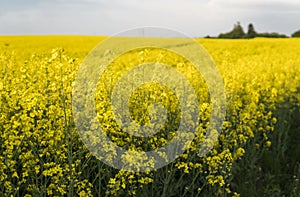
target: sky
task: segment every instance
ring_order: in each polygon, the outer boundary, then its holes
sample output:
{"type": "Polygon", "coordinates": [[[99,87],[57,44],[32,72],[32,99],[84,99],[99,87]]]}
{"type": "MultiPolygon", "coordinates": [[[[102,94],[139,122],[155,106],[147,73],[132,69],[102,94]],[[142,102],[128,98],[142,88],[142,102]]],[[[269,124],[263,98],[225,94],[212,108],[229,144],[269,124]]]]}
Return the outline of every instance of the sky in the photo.
{"type": "Polygon", "coordinates": [[[257,32],[277,32],[289,35],[294,32],[300,29],[300,0],[0,0],[0,35],[18,35],[31,34],[35,35],[44,34],[93,35],[114,35],[125,30],[145,26],[150,26],[167,28],[175,30],[192,37],[202,37],[207,35],[216,36],[220,33],[228,32],[232,29],[234,24],[239,21],[246,32],[249,23],[253,23],[257,32]]]}

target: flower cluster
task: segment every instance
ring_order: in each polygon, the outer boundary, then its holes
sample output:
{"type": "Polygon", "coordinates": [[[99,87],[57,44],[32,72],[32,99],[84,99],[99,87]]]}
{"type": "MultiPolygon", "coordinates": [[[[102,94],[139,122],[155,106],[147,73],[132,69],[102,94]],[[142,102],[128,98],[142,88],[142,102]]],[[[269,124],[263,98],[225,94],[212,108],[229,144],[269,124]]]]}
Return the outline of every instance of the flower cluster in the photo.
{"type": "MultiPolygon", "coordinates": [[[[159,62],[172,67],[182,74],[194,88],[199,101],[197,108],[200,114],[196,135],[182,155],[165,167],[153,171],[137,172],[114,169],[101,162],[87,150],[77,132],[72,115],[72,90],[77,72],[83,57],[89,49],[74,54],[75,58],[71,58],[61,47],[45,53],[44,49],[35,55],[12,51],[0,48],[0,196],[153,196],[194,196],[201,195],[240,196],[231,186],[235,171],[235,163],[239,162],[247,153],[246,146],[259,150],[269,150],[275,143],[270,136],[276,131],[278,120],[276,113],[280,106],[300,105],[300,65],[299,52],[300,40],[293,40],[294,44],[284,40],[272,41],[266,39],[242,40],[241,41],[207,40],[200,40],[210,53],[224,78],[227,100],[226,116],[217,143],[213,144],[213,149],[205,156],[199,155],[199,151],[203,146],[206,130],[209,126],[212,107],[208,88],[202,76],[192,64],[183,57],[166,50],[150,48],[133,50],[118,57],[100,77],[95,98],[97,118],[103,130],[112,142],[125,149],[137,152],[136,157],[124,154],[122,159],[129,162],[133,170],[139,171],[141,161],[148,159],[147,165],[152,168],[155,162],[140,152],[154,150],[166,145],[174,138],[188,138],[188,134],[180,136],[176,136],[183,113],[180,101],[171,89],[158,83],[147,83],[134,90],[129,100],[130,115],[136,124],[149,125],[149,131],[158,130],[153,135],[146,137],[139,137],[122,130],[115,118],[123,118],[114,112],[111,106],[113,89],[124,74],[135,66],[150,62],[159,62]],[[152,109],[154,103],[165,109],[162,117],[152,109]],[[16,54],[24,54],[23,59],[16,54]],[[163,117],[165,122],[158,121],[163,117]],[[151,122],[159,122],[153,126],[151,122]]],[[[111,147],[103,147],[111,160],[115,160],[115,150],[111,147]]],[[[194,128],[194,113],[186,117],[189,127],[194,128]]],[[[161,160],[168,161],[168,155],[160,154],[161,160]]],[[[124,89],[124,94],[130,89],[124,89]]],[[[117,97],[122,97],[122,92],[117,97]]],[[[91,127],[97,126],[91,123],[91,127]]]]}

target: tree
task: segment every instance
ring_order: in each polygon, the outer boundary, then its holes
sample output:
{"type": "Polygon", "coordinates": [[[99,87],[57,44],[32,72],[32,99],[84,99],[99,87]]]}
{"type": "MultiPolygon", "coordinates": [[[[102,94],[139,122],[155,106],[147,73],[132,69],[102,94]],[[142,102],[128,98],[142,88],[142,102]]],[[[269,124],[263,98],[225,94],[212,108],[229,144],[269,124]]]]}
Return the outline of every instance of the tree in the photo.
{"type": "Polygon", "coordinates": [[[275,32],[270,32],[272,33],[265,32],[267,33],[258,33],[257,36],[258,37],[274,38],[286,38],[289,37],[284,34],[280,34],[275,32]]]}
{"type": "Polygon", "coordinates": [[[241,25],[240,26],[240,22],[237,22],[237,24],[235,24],[233,30],[227,33],[222,33],[217,37],[222,38],[230,38],[232,39],[243,38],[245,37],[245,33],[241,25]]]}
{"type": "Polygon", "coordinates": [[[300,37],[300,30],[299,30],[295,32],[290,36],[293,37],[300,37]]]}
{"type": "Polygon", "coordinates": [[[257,36],[257,32],[256,32],[253,24],[251,22],[248,26],[248,31],[246,37],[249,38],[253,38],[257,36]]]}
{"type": "MultiPolygon", "coordinates": [[[[236,25],[235,23],[233,30],[227,33],[223,33],[219,34],[218,38],[227,38],[231,39],[248,38],[262,37],[271,38],[287,38],[288,36],[284,34],[276,33],[278,32],[273,32],[269,33],[269,32],[262,33],[258,33],[256,32],[253,24],[251,22],[248,26],[248,30],[247,34],[245,34],[242,27],[238,21],[236,25]]],[[[300,37],[300,30],[292,34],[292,37],[300,37]]]]}
{"type": "Polygon", "coordinates": [[[234,24],[234,28],[231,32],[231,37],[234,38],[243,38],[245,35],[245,33],[241,25],[240,26],[240,22],[236,22],[238,23],[235,25],[234,24]]]}

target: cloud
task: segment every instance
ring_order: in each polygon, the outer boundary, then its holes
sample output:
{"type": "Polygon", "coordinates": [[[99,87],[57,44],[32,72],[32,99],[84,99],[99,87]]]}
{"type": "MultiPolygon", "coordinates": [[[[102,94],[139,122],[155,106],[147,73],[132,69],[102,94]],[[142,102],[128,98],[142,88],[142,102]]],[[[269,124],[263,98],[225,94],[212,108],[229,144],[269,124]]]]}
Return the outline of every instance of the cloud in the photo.
{"type": "Polygon", "coordinates": [[[265,1],[259,0],[242,0],[244,1],[236,0],[229,0],[225,1],[221,0],[211,0],[209,3],[218,7],[222,7],[228,9],[253,10],[259,11],[278,12],[282,12],[299,11],[300,7],[300,1],[296,0],[263,0],[265,1]]]}
{"type": "Polygon", "coordinates": [[[235,22],[239,21],[244,25],[253,22],[257,28],[263,31],[277,31],[285,33],[290,33],[300,27],[298,20],[300,17],[300,1],[296,0],[267,0],[263,1],[257,0],[180,0],[95,0],[20,0],[8,1],[0,0],[0,34],[88,34],[111,35],[121,31],[139,26],[157,26],[175,29],[193,36],[216,35],[221,32],[229,31],[235,22]]]}

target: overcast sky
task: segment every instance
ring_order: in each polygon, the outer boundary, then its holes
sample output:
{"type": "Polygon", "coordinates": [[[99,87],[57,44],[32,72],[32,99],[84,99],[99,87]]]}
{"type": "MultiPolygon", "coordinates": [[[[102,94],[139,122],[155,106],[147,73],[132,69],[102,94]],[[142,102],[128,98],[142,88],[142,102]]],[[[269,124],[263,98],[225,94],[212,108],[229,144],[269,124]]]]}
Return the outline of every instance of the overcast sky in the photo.
{"type": "Polygon", "coordinates": [[[112,35],[122,31],[141,26],[154,26],[165,27],[180,31],[194,37],[210,35],[215,36],[222,32],[226,32],[232,29],[234,23],[240,21],[246,32],[248,23],[252,22],[258,32],[277,32],[289,35],[295,31],[300,29],[300,0],[0,0],[0,34],[73,34],[96,35],[112,35]]]}

